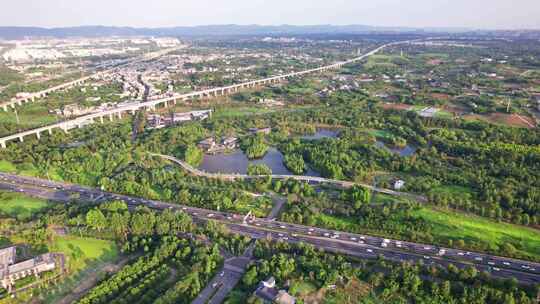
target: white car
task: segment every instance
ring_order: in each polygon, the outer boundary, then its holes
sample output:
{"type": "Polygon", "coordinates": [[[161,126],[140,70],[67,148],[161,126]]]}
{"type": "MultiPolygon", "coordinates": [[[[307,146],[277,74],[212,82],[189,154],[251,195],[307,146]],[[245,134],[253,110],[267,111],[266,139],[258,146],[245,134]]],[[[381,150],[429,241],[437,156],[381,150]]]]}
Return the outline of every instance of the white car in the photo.
{"type": "Polygon", "coordinates": [[[350,240],[353,241],[357,241],[357,238],[355,237],[351,237],[350,240]]]}
{"type": "Polygon", "coordinates": [[[478,261],[482,261],[482,258],[480,257],[475,257],[474,259],[478,261]]]}
{"type": "Polygon", "coordinates": [[[285,229],[287,227],[283,225],[280,226],[281,229],[285,229]]]}
{"type": "Polygon", "coordinates": [[[373,251],[372,249],[367,249],[366,251],[370,253],[374,252],[373,251]]]}
{"type": "Polygon", "coordinates": [[[510,263],[508,262],[503,262],[504,265],[509,266],[510,266],[510,263]]]}
{"type": "Polygon", "coordinates": [[[456,253],[460,256],[464,256],[465,254],[462,252],[461,252],[456,253]]]}

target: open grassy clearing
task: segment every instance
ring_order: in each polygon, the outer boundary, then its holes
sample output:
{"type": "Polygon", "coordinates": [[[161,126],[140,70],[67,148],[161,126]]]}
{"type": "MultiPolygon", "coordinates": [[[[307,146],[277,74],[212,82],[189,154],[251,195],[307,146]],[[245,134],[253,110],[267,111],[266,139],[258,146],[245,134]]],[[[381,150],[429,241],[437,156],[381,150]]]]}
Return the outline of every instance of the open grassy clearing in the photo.
{"type": "Polygon", "coordinates": [[[4,191],[0,191],[0,212],[16,218],[21,219],[29,218],[35,213],[45,209],[49,204],[44,200],[33,198],[16,193],[4,191]]]}
{"type": "Polygon", "coordinates": [[[441,241],[450,239],[455,240],[462,239],[468,242],[480,242],[489,244],[490,247],[501,247],[505,243],[509,243],[514,245],[519,253],[540,259],[540,231],[531,228],[505,223],[500,223],[476,216],[453,212],[423,208],[415,212],[415,215],[424,219],[432,225],[432,233],[436,240],[441,241]]]}
{"type": "Polygon", "coordinates": [[[69,276],[47,293],[42,301],[45,303],[56,303],[67,294],[71,292],[85,280],[89,276],[95,275],[96,269],[100,269],[105,265],[117,262],[119,258],[119,250],[116,244],[111,241],[102,240],[91,238],[71,236],[60,236],[55,238],[49,249],[56,252],[63,252],[66,256],[66,262],[69,272],[69,276]]]}
{"type": "Polygon", "coordinates": [[[276,110],[263,108],[253,107],[237,107],[235,108],[226,108],[216,109],[216,110],[212,117],[215,118],[226,118],[233,117],[250,115],[259,114],[264,114],[273,112],[276,110]]]}
{"type": "Polygon", "coordinates": [[[62,252],[66,255],[71,272],[75,272],[86,268],[94,263],[112,261],[118,257],[118,250],[117,246],[114,242],[110,241],[82,237],[70,236],[60,236],[55,238],[51,247],[51,251],[55,251],[62,252]]]}
{"type": "MultiPolygon", "coordinates": [[[[448,244],[448,240],[454,241],[463,240],[469,245],[473,245],[495,251],[505,244],[511,244],[516,248],[516,252],[522,256],[527,256],[535,260],[540,260],[540,231],[527,227],[505,223],[500,223],[476,216],[471,216],[452,211],[445,211],[427,208],[421,208],[412,212],[413,217],[422,218],[430,228],[429,232],[433,237],[434,242],[444,246],[448,244]]],[[[364,229],[356,219],[320,213],[316,215],[316,220],[319,225],[338,230],[358,232],[365,232],[375,234],[384,235],[383,232],[364,229]]]]}

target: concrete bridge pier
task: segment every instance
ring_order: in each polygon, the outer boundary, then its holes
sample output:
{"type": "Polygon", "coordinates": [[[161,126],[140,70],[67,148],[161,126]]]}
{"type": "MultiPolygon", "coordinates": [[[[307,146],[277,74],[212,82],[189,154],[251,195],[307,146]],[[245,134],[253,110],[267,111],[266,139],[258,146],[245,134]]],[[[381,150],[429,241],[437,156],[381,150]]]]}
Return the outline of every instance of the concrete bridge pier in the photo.
{"type": "Polygon", "coordinates": [[[54,134],[52,132],[52,128],[49,128],[48,131],[49,135],[50,135],[54,134]]]}
{"type": "Polygon", "coordinates": [[[3,149],[7,148],[6,141],[0,141],[0,144],[1,148],[5,148],[3,149]]]}
{"type": "Polygon", "coordinates": [[[19,136],[19,140],[22,144],[24,141],[23,136],[19,136]]]}
{"type": "Polygon", "coordinates": [[[122,113],[120,112],[118,112],[117,115],[120,120],[122,117],[122,113]]]}
{"type": "Polygon", "coordinates": [[[100,118],[100,123],[103,124],[104,122],[103,116],[98,117],[100,118]]]}
{"type": "Polygon", "coordinates": [[[38,140],[40,140],[41,136],[39,132],[37,132],[35,133],[38,140]]]}
{"type": "Polygon", "coordinates": [[[5,112],[9,111],[8,110],[8,106],[7,105],[3,105],[2,107],[5,112]]]}
{"type": "Polygon", "coordinates": [[[109,118],[112,123],[113,119],[113,114],[111,114],[113,113],[109,114],[109,118]]]}

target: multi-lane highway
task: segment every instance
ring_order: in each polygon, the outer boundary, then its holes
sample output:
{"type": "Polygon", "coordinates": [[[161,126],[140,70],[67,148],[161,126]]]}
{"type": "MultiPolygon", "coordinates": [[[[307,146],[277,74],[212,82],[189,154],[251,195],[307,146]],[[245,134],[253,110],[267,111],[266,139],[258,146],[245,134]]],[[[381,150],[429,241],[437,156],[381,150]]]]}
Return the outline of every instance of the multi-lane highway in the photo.
{"type": "Polygon", "coordinates": [[[486,254],[417,243],[386,239],[378,237],[337,231],[321,228],[281,222],[269,219],[246,217],[242,215],[197,208],[111,193],[87,187],[4,173],[0,173],[0,188],[54,200],[65,201],[73,198],[72,193],[77,193],[80,200],[100,201],[113,200],[123,200],[130,206],[144,205],[157,210],[171,209],[184,211],[193,217],[195,221],[205,221],[211,219],[222,222],[227,225],[232,232],[247,235],[254,238],[264,238],[269,236],[276,239],[288,242],[304,242],[326,250],[363,258],[376,258],[380,256],[393,261],[422,261],[426,264],[432,264],[446,266],[451,263],[459,267],[475,266],[478,270],[490,272],[493,277],[504,278],[516,278],[519,282],[534,284],[540,283],[540,264],[527,261],[495,256],[486,254]]]}

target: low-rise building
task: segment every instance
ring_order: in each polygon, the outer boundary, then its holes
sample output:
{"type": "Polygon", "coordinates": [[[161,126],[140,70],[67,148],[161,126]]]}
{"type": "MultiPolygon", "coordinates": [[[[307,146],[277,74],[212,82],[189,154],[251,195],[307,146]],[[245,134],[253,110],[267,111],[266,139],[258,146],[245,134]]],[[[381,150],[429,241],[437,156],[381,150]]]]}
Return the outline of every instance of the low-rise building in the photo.
{"type": "Polygon", "coordinates": [[[275,279],[272,277],[267,280],[260,282],[258,287],[255,292],[255,296],[261,299],[266,303],[289,304],[295,304],[296,302],[295,297],[291,296],[287,291],[283,290],[279,290],[276,288],[275,279]]]}
{"type": "Polygon", "coordinates": [[[31,275],[38,277],[40,273],[53,270],[57,267],[57,264],[55,254],[49,253],[43,254],[28,260],[17,263],[15,263],[16,259],[16,247],[14,246],[0,250],[0,285],[9,292],[11,292],[11,290],[16,281],[31,275]]]}
{"type": "Polygon", "coordinates": [[[397,180],[393,182],[395,183],[394,184],[393,186],[395,190],[399,190],[403,188],[405,184],[405,181],[401,180],[397,180]]]}

